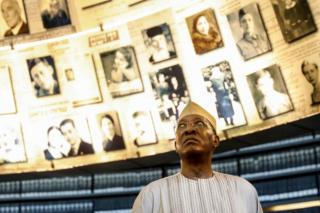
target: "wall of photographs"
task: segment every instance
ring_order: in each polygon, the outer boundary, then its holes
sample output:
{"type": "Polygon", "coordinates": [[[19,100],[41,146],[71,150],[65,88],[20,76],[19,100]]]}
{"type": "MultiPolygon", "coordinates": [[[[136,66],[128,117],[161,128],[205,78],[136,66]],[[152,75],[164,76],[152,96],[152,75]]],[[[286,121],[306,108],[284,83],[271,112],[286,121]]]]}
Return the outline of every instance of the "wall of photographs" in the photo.
{"type": "Polygon", "coordinates": [[[320,113],[320,38],[318,30],[320,23],[320,11],[317,0],[282,1],[278,0],[242,1],[176,0],[147,1],[127,0],[111,1],[41,0],[1,0],[0,5],[2,9],[0,52],[0,173],[39,171],[68,168],[84,165],[134,158],[166,152],[174,149],[174,128],[179,114],[190,99],[197,102],[214,114],[217,119],[219,133],[222,140],[258,131],[315,114],[320,113]],[[12,8],[20,8],[19,24],[13,24],[5,13],[12,8]]]}

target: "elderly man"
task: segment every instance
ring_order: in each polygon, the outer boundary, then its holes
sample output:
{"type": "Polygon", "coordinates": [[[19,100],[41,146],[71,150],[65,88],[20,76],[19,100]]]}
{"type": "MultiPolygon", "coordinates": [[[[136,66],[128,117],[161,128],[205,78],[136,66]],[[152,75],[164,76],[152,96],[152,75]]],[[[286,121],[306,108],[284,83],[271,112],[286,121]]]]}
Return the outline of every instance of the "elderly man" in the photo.
{"type": "Polygon", "coordinates": [[[211,163],[212,154],[218,146],[220,142],[216,132],[216,123],[215,118],[199,105],[191,101],[182,112],[177,123],[175,148],[181,159],[181,172],[177,174],[155,181],[146,186],[140,193],[136,199],[133,208],[134,213],[164,212],[203,213],[201,212],[234,213],[261,213],[262,211],[255,188],[248,182],[242,178],[217,172],[212,170],[211,163]]]}
{"type": "Polygon", "coordinates": [[[149,58],[149,62],[154,63],[169,59],[176,56],[176,54],[174,51],[170,51],[167,42],[167,40],[164,33],[162,28],[160,27],[162,26],[156,26],[147,30],[146,33],[150,40],[151,45],[150,46],[151,50],[152,48],[152,53],[150,57],[149,58]]]}
{"type": "Polygon", "coordinates": [[[54,70],[53,66],[49,63],[45,57],[41,58],[37,58],[33,60],[30,60],[29,65],[30,72],[31,78],[33,82],[35,91],[37,97],[41,97],[58,94],[60,93],[59,85],[54,76],[54,70]]]}
{"type": "Polygon", "coordinates": [[[251,13],[250,13],[244,9],[239,10],[239,17],[240,27],[242,28],[243,32],[243,37],[237,42],[237,46],[244,60],[247,60],[254,57],[271,50],[271,47],[267,38],[266,37],[265,33],[260,33],[256,31],[256,27],[255,25],[254,18],[251,13]]]}
{"type": "Polygon", "coordinates": [[[21,16],[21,9],[18,4],[17,0],[3,0],[1,3],[1,9],[2,15],[5,21],[9,28],[4,34],[4,37],[12,36],[27,33],[29,33],[28,25],[24,22],[21,16]]]}

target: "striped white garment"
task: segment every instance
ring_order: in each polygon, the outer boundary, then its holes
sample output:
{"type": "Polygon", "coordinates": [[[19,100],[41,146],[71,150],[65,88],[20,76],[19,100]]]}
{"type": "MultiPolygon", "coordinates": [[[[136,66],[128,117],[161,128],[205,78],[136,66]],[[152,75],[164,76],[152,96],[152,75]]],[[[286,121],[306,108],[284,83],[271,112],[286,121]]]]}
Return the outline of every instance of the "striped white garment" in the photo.
{"type": "Polygon", "coordinates": [[[132,211],[134,213],[210,213],[263,213],[255,188],[243,178],[216,172],[215,171],[213,177],[205,179],[199,179],[195,180],[186,178],[180,173],[152,182],[142,189],[134,203],[132,211]]]}

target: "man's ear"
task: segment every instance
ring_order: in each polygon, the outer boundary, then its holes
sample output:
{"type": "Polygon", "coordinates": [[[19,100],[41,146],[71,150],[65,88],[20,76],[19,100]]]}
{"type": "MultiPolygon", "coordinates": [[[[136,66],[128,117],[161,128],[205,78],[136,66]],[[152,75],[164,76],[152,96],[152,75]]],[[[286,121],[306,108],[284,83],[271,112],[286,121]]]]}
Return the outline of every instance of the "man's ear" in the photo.
{"type": "Polygon", "coordinates": [[[220,144],[220,139],[218,135],[216,133],[214,137],[215,137],[214,143],[214,147],[217,148],[220,144]]]}

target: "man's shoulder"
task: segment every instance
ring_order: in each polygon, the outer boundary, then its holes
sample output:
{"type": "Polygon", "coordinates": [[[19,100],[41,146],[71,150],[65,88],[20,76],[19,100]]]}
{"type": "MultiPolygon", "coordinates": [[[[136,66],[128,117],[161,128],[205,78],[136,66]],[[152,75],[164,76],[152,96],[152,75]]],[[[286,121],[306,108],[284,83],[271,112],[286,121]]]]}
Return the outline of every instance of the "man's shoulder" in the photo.
{"type": "Polygon", "coordinates": [[[237,187],[237,188],[241,190],[254,189],[253,185],[250,182],[243,178],[239,176],[232,175],[218,172],[215,172],[215,174],[217,177],[217,178],[226,180],[228,183],[233,185],[237,187]]]}
{"type": "Polygon", "coordinates": [[[151,182],[144,187],[144,190],[147,192],[155,192],[160,190],[161,189],[162,189],[167,186],[168,182],[169,181],[175,179],[179,174],[180,173],[173,175],[172,175],[162,178],[159,179],[152,182],[151,182]]]}

